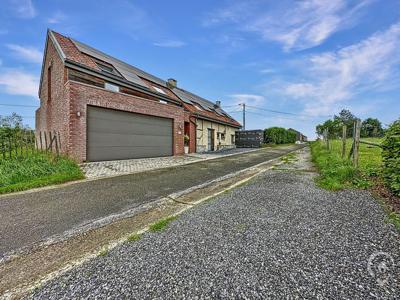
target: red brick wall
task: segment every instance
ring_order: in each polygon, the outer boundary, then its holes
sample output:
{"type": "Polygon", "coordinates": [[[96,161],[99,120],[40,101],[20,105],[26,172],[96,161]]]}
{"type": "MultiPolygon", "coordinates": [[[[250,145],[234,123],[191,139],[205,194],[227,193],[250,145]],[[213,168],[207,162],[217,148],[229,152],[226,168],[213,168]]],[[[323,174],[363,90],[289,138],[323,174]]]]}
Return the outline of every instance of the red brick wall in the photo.
{"type": "MultiPolygon", "coordinates": [[[[112,92],[104,89],[72,81],[66,79],[66,69],[50,38],[47,47],[47,51],[44,63],[44,71],[39,95],[41,104],[39,109],[36,112],[36,129],[37,133],[41,131],[56,131],[60,133],[61,145],[61,152],[81,162],[86,160],[86,119],[87,105],[91,105],[131,112],[151,115],[173,119],[174,125],[174,155],[180,155],[184,153],[184,143],[183,139],[184,127],[184,112],[183,108],[172,104],[162,104],[156,101],[145,99],[135,96],[112,92]],[[51,101],[48,101],[47,79],[47,70],[50,65],[52,66],[51,93],[51,101]],[[79,111],[81,116],[76,116],[79,111]]],[[[63,41],[68,44],[68,40],[63,41]]],[[[74,51],[73,47],[69,51],[74,51]]]]}
{"type": "Polygon", "coordinates": [[[55,131],[60,133],[61,147],[61,153],[67,153],[68,131],[68,114],[69,106],[67,101],[66,92],[64,85],[65,81],[65,67],[54,46],[50,38],[47,45],[47,50],[43,68],[43,75],[42,82],[39,93],[40,101],[40,107],[36,112],[36,118],[35,122],[37,135],[40,131],[44,132],[55,131]],[[48,68],[51,64],[52,68],[51,75],[51,100],[48,102],[48,68]]]}
{"type": "Polygon", "coordinates": [[[174,155],[179,155],[184,153],[184,143],[183,139],[184,127],[184,115],[183,108],[170,104],[162,104],[158,102],[137,97],[114,92],[92,86],[82,83],[72,81],[68,81],[66,87],[69,91],[69,101],[70,105],[69,110],[69,127],[70,137],[68,145],[68,154],[79,161],[86,161],[86,127],[87,105],[91,105],[101,107],[120,110],[137,113],[169,118],[173,119],[174,123],[174,155]],[[80,116],[76,116],[79,111],[80,116]]]}

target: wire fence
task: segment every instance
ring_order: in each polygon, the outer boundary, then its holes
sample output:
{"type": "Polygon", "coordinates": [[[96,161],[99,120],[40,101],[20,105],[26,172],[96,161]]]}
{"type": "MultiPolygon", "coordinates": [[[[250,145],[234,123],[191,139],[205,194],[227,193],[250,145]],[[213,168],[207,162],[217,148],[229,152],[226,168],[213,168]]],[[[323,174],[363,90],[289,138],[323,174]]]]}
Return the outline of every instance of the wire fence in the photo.
{"type": "MultiPolygon", "coordinates": [[[[370,146],[382,148],[380,144],[364,140],[361,139],[361,120],[358,119],[354,121],[352,131],[352,137],[350,151],[348,157],[352,161],[354,168],[358,168],[359,164],[360,144],[365,144],[370,146]]],[[[342,132],[341,143],[342,141],[341,154],[342,158],[346,158],[347,142],[348,142],[347,135],[348,130],[346,125],[342,125],[342,132]]],[[[331,150],[332,146],[328,129],[325,129],[323,133],[323,140],[328,150],[331,150]]]]}
{"type": "Polygon", "coordinates": [[[10,159],[22,157],[28,157],[28,156],[38,152],[51,152],[59,156],[61,147],[61,142],[60,133],[55,131],[42,131],[36,132],[33,130],[29,130],[25,129],[23,130],[17,131],[6,134],[0,135],[0,158],[5,159],[10,159]]]}

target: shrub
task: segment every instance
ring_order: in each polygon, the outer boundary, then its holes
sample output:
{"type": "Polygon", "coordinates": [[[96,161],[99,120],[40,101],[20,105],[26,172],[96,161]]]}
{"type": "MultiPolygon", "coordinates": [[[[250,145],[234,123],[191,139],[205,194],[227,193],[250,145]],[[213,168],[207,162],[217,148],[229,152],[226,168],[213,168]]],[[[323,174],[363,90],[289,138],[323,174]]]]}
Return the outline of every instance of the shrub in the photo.
{"type": "Polygon", "coordinates": [[[264,140],[266,143],[283,144],[290,143],[294,143],[296,140],[296,135],[295,133],[284,128],[278,127],[270,127],[272,128],[265,129],[264,132],[264,140]]]}
{"type": "Polygon", "coordinates": [[[400,196],[400,118],[398,120],[392,123],[387,130],[382,144],[383,149],[382,153],[383,169],[383,176],[386,184],[395,194],[400,196]]]}

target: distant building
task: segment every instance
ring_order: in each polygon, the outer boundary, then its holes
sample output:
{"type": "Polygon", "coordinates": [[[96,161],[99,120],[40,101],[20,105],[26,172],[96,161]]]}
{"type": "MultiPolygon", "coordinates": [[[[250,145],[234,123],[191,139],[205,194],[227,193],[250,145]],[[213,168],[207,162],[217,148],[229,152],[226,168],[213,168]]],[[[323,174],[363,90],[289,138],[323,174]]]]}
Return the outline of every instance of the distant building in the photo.
{"type": "Polygon", "coordinates": [[[245,130],[241,131],[236,131],[235,134],[235,143],[236,147],[241,148],[257,148],[261,147],[262,144],[264,139],[264,131],[262,130],[245,130]]]}
{"type": "Polygon", "coordinates": [[[296,141],[305,142],[307,141],[307,136],[304,135],[300,132],[294,129],[290,128],[288,130],[295,133],[296,135],[296,141]]]}

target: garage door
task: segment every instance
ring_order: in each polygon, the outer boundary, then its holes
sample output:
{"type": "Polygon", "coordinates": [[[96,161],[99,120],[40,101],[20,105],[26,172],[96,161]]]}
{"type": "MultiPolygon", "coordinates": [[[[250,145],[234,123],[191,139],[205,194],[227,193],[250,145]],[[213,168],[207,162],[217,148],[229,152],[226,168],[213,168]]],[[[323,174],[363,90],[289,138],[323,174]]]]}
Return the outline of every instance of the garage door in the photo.
{"type": "Polygon", "coordinates": [[[163,118],[101,108],[88,106],[87,139],[87,161],[115,160],[119,159],[140,158],[164,156],[169,156],[173,154],[173,133],[172,129],[173,125],[172,119],[163,118]]]}

